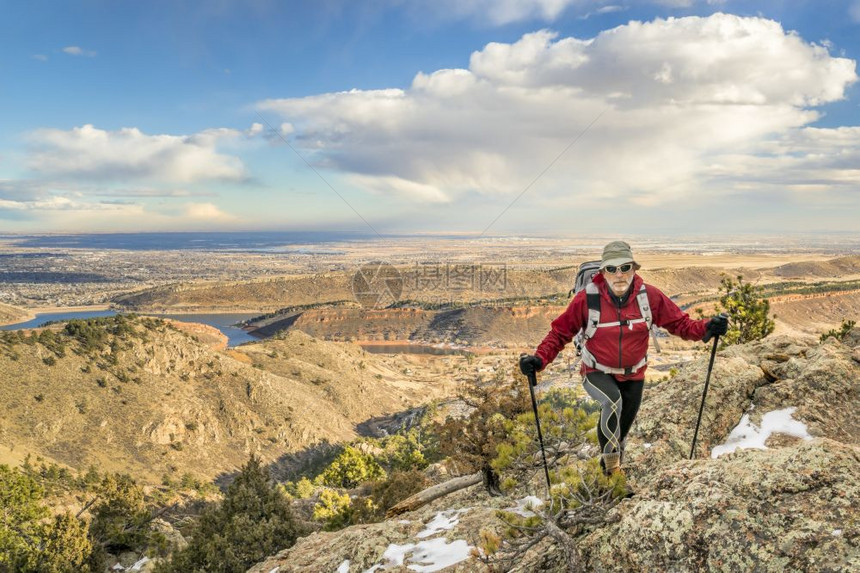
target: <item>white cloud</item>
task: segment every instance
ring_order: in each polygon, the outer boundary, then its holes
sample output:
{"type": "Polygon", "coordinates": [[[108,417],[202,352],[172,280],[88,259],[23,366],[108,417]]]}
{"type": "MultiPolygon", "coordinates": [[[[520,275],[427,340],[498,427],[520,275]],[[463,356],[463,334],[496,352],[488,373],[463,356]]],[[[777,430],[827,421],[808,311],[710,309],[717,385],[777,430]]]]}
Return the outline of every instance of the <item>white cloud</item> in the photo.
{"type": "Polygon", "coordinates": [[[31,56],[32,58],[38,61],[42,61],[43,62],[48,61],[48,57],[46,55],[42,54],[35,54],[31,56]]]}
{"type": "Polygon", "coordinates": [[[118,180],[141,179],[172,183],[186,183],[205,180],[220,180],[239,181],[246,177],[243,163],[236,157],[219,153],[216,148],[219,142],[238,137],[240,132],[224,129],[213,129],[190,135],[148,135],[135,128],[125,128],[115,131],[104,131],[89,124],[69,130],[44,129],[33,132],[30,137],[33,146],[27,163],[30,168],[43,174],[73,176],[95,180],[118,180]]]}
{"type": "Polygon", "coordinates": [[[9,200],[0,198],[0,210],[19,211],[79,211],[83,210],[90,211],[94,210],[103,211],[120,209],[123,205],[112,203],[93,203],[76,201],[67,197],[61,196],[53,196],[42,199],[30,200],[9,200]]]}
{"type": "MultiPolygon", "coordinates": [[[[471,56],[469,69],[447,69],[417,74],[409,89],[358,90],[260,102],[257,109],[276,112],[295,130],[290,140],[319,165],[344,172],[368,190],[439,203],[469,192],[515,196],[600,116],[599,121],[541,178],[532,198],[551,200],[575,198],[579,205],[625,199],[644,205],[657,205],[664,201],[737,185],[742,178],[718,167],[726,163],[746,174],[768,147],[787,161],[838,151],[827,129],[808,139],[809,149],[788,151],[802,128],[819,117],[812,107],[844,98],[846,87],[857,79],[854,60],[832,57],[825,48],[811,44],[771,20],[718,14],[705,18],[694,17],[629,23],[589,39],[561,38],[549,30],[527,34],[514,44],[492,43],[471,56]]],[[[842,177],[832,166],[822,165],[819,175],[822,181],[842,177]]]]}
{"type": "Polygon", "coordinates": [[[78,46],[69,46],[62,48],[63,52],[69,55],[76,56],[90,57],[94,57],[98,54],[96,51],[84,49],[78,46]]]}
{"type": "Polygon", "coordinates": [[[168,189],[146,188],[119,188],[121,189],[94,190],[89,193],[95,196],[108,197],[141,198],[165,198],[188,197],[212,197],[217,195],[210,191],[193,191],[185,189],[168,189]]]}
{"type": "Polygon", "coordinates": [[[150,205],[120,200],[92,200],[85,197],[75,197],[74,193],[66,195],[56,195],[35,199],[7,199],[0,197],[0,219],[8,230],[15,231],[15,225],[19,225],[21,232],[31,228],[33,224],[59,232],[79,232],[83,229],[89,232],[185,231],[241,228],[242,219],[226,212],[213,203],[187,203],[177,208],[167,204],[150,205]]]}
{"type": "Polygon", "coordinates": [[[186,218],[199,221],[228,222],[238,220],[235,216],[229,214],[223,211],[213,203],[190,203],[185,206],[184,215],[186,218]]]}

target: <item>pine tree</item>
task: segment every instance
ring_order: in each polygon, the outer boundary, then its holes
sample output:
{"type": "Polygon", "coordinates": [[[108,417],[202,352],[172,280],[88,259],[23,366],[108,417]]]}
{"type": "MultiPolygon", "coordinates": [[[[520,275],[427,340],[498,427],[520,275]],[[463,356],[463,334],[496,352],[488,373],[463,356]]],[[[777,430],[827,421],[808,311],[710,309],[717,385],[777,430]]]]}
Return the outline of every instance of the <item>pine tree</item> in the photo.
{"type": "Polygon", "coordinates": [[[21,573],[88,573],[93,570],[88,565],[92,552],[86,523],[66,512],[46,522],[49,512],[44,503],[44,490],[32,474],[0,464],[0,571],[13,571],[21,573]]]}
{"type": "Polygon", "coordinates": [[[143,489],[128,475],[115,474],[104,477],[98,491],[99,501],[93,509],[93,520],[90,527],[90,532],[94,541],[106,549],[114,553],[139,547],[146,545],[150,535],[149,525],[151,517],[145,503],[143,489]]]}
{"type": "Polygon", "coordinates": [[[32,547],[38,544],[40,536],[40,520],[48,515],[48,511],[41,503],[44,493],[43,489],[33,477],[5,465],[0,465],[0,571],[20,569],[20,562],[25,562],[32,547]]]}
{"type": "Polygon", "coordinates": [[[229,487],[221,504],[205,510],[194,530],[188,547],[176,553],[170,561],[157,569],[158,573],[226,573],[243,572],[262,559],[292,545],[303,532],[293,517],[288,501],[280,489],[271,482],[268,472],[262,467],[259,460],[252,457],[229,487]]]}
{"type": "Polygon", "coordinates": [[[88,536],[88,529],[85,523],[70,513],[56,515],[53,521],[44,527],[43,541],[38,551],[32,552],[26,566],[21,568],[22,573],[31,571],[41,573],[87,573],[93,570],[89,566],[89,561],[93,550],[91,542],[88,536]]]}
{"type": "Polygon", "coordinates": [[[721,281],[722,293],[717,311],[726,313],[729,317],[729,330],[721,339],[721,347],[736,344],[741,344],[761,339],[772,333],[775,327],[774,320],[768,317],[770,309],[769,302],[762,294],[762,288],[743,282],[743,276],[737,275],[737,283],[725,275],[721,281]]]}

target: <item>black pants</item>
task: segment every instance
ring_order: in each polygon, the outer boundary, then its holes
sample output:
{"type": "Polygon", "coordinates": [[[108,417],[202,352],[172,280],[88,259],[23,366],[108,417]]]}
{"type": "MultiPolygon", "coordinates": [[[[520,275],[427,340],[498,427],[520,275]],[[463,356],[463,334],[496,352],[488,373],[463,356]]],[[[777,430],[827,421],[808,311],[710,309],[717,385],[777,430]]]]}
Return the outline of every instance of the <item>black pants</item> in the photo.
{"type": "Polygon", "coordinates": [[[604,469],[610,470],[620,465],[620,460],[623,453],[626,437],[632,425],[641,403],[644,385],[644,381],[632,381],[618,382],[613,376],[600,372],[589,372],[583,383],[586,393],[601,404],[601,413],[597,431],[604,469]]]}

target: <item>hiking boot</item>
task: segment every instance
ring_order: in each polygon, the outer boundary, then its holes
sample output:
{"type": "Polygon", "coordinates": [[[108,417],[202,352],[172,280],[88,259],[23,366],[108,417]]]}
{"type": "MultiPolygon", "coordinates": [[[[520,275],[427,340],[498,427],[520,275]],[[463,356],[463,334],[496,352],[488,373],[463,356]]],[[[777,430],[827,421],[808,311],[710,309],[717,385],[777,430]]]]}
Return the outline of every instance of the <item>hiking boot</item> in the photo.
{"type": "Polygon", "coordinates": [[[613,453],[609,454],[602,454],[600,460],[600,465],[604,475],[609,476],[615,471],[620,469],[620,455],[617,453],[613,453]]]}

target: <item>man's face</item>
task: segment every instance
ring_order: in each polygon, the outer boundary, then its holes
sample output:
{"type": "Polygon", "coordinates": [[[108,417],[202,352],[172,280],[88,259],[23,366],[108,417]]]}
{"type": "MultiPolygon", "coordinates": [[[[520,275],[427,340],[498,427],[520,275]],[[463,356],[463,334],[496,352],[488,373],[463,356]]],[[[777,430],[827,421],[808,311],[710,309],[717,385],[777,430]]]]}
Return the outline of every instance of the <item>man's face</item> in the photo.
{"type": "Polygon", "coordinates": [[[608,266],[602,270],[604,277],[613,293],[617,296],[621,296],[625,294],[632,283],[635,272],[634,267],[632,263],[628,263],[616,267],[608,266]]]}

